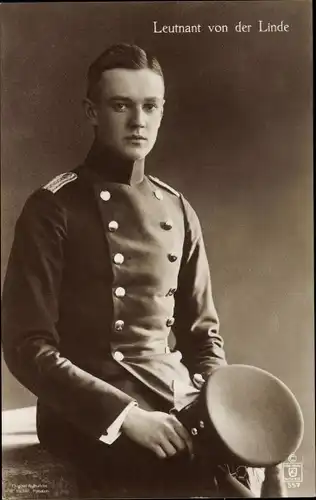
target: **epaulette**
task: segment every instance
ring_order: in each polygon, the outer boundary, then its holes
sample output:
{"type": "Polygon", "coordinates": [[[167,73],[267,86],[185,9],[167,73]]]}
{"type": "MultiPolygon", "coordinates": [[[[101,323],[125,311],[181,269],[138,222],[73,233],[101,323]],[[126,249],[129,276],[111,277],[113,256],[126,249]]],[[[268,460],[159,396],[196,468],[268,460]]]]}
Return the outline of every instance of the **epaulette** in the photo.
{"type": "Polygon", "coordinates": [[[72,172],[66,172],[68,173],[63,173],[59,175],[58,175],[54,178],[47,184],[42,188],[45,189],[55,194],[58,191],[64,186],[69,183],[73,181],[78,177],[76,173],[72,172]]]}
{"type": "Polygon", "coordinates": [[[180,193],[166,183],[162,181],[156,177],[152,176],[153,175],[148,175],[149,178],[155,183],[162,187],[163,187],[178,197],[180,197],[180,193]]]}

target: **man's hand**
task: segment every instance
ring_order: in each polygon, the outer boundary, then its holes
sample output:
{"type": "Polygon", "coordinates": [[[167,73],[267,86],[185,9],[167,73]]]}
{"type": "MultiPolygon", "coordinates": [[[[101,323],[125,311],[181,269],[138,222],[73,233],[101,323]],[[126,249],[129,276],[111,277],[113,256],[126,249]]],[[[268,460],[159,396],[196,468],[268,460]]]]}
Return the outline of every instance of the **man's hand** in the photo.
{"type": "Polygon", "coordinates": [[[147,448],[154,452],[160,458],[165,458],[170,457],[186,449],[187,449],[192,457],[193,455],[193,446],[190,434],[178,419],[173,415],[157,411],[149,411],[143,410],[137,407],[133,407],[128,413],[124,421],[121,429],[129,438],[138,444],[147,448]]]}

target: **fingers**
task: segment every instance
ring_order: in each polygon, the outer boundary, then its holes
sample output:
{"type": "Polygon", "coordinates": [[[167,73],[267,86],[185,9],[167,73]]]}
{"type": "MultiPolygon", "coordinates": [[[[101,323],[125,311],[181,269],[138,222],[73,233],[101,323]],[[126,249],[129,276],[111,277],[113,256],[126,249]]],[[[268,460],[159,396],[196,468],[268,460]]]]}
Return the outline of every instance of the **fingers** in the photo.
{"type": "Polygon", "coordinates": [[[181,451],[185,449],[186,447],[186,442],[181,435],[177,432],[175,428],[171,428],[166,430],[167,438],[168,436],[169,440],[176,449],[177,451],[181,451]]]}
{"type": "Polygon", "coordinates": [[[192,458],[193,456],[193,442],[191,437],[188,431],[178,419],[174,416],[173,415],[174,421],[174,428],[181,440],[187,448],[191,456],[192,458]]]}
{"type": "Polygon", "coordinates": [[[167,454],[166,453],[162,448],[160,445],[157,445],[153,447],[153,450],[156,455],[158,458],[163,459],[167,458],[167,454]]]}
{"type": "Polygon", "coordinates": [[[166,437],[162,436],[160,442],[151,447],[153,448],[152,449],[158,458],[165,459],[165,458],[174,456],[177,452],[177,450],[172,444],[166,437]]]}
{"type": "Polygon", "coordinates": [[[165,453],[167,457],[171,457],[173,456],[179,451],[168,438],[169,437],[165,437],[161,440],[163,441],[159,444],[165,453]]]}
{"type": "Polygon", "coordinates": [[[159,437],[156,442],[152,449],[159,458],[164,458],[171,457],[187,448],[192,457],[193,451],[193,447],[190,435],[181,422],[177,420],[175,416],[169,416],[165,423],[164,427],[161,431],[159,437]]]}

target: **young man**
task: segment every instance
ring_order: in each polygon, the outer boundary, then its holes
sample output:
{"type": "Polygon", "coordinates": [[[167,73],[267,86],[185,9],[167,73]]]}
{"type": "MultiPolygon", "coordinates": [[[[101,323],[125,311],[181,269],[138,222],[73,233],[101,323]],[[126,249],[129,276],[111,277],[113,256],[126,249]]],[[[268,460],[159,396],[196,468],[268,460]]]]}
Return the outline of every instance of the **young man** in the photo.
{"type": "Polygon", "coordinates": [[[195,399],[205,378],[226,362],[217,314],[213,302],[208,264],[199,222],[195,212],[183,196],[166,184],[144,173],[145,158],[154,146],[163,115],[164,101],[164,80],[159,62],[137,46],[121,44],[109,48],[89,67],[88,90],[84,105],[87,117],[94,129],[95,140],[85,162],[73,171],[59,175],[29,198],[17,222],[15,237],[6,275],[3,298],[3,342],[6,362],[17,379],[38,397],[37,427],[40,442],[54,453],[66,456],[76,465],[82,496],[95,489],[104,496],[115,493],[143,496],[199,494],[199,487],[216,496],[216,481],[210,466],[193,458],[193,447],[190,433],[169,410],[182,408],[195,399]],[[177,343],[173,348],[168,344],[171,330],[177,343]]]}

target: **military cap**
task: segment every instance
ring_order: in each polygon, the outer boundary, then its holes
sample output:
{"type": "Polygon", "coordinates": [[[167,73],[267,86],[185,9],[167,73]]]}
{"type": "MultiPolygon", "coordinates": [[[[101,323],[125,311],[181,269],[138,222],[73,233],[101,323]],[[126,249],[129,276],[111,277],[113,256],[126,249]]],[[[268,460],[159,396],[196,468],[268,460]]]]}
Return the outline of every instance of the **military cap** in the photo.
{"type": "Polygon", "coordinates": [[[215,456],[218,463],[231,463],[255,467],[265,467],[281,463],[299,447],[303,434],[303,417],[299,404],[291,391],[280,379],[266,371],[253,366],[233,364],[217,368],[206,381],[197,400],[179,413],[178,417],[191,433],[197,449],[201,452],[215,456]]]}

